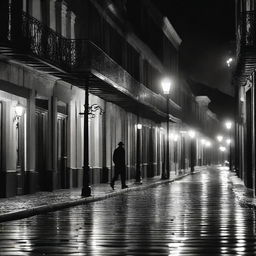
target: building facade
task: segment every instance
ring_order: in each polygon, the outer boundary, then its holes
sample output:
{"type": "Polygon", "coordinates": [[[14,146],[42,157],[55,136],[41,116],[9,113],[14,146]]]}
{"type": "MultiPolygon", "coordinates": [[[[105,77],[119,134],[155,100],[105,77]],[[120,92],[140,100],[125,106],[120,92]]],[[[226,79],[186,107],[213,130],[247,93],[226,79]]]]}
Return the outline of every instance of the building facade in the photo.
{"type": "Polygon", "coordinates": [[[113,174],[112,154],[119,141],[124,141],[126,153],[127,179],[134,179],[139,169],[142,178],[156,176],[166,172],[166,158],[170,161],[170,171],[180,173],[188,172],[191,166],[206,164],[218,160],[200,144],[199,136],[193,139],[188,136],[188,129],[196,129],[198,134],[207,138],[214,136],[219,124],[217,118],[208,108],[208,99],[194,97],[186,83],[179,78],[178,62],[181,40],[169,20],[165,17],[148,1],[142,0],[134,6],[134,1],[86,0],[67,1],[57,0],[2,0],[0,4],[0,123],[0,197],[6,197],[39,191],[78,187],[82,187],[85,145],[89,148],[89,177],[90,183],[108,182],[113,174]],[[166,76],[172,77],[174,82],[170,94],[170,98],[166,98],[162,93],[160,82],[166,76]],[[85,106],[89,106],[88,111],[89,122],[85,122],[85,106]],[[167,137],[167,118],[169,122],[169,141],[167,137]],[[88,127],[88,141],[85,133],[88,127]],[[166,155],[168,145],[170,154],[166,155]],[[138,124],[142,125],[140,130],[138,124]]]}
{"type": "Polygon", "coordinates": [[[255,0],[236,0],[236,38],[237,42],[236,47],[236,66],[234,72],[233,82],[235,87],[236,95],[236,125],[235,129],[236,147],[235,145],[236,153],[235,158],[236,162],[235,163],[238,176],[243,179],[247,187],[255,192],[255,88],[256,48],[255,25],[256,27],[255,12],[255,0]]]}

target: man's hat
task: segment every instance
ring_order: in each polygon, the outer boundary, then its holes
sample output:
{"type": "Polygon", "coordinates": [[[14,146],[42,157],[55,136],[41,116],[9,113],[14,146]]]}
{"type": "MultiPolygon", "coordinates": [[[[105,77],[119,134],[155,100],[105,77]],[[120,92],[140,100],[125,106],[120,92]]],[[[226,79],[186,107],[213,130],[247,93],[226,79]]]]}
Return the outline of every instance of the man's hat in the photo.
{"type": "Polygon", "coordinates": [[[121,146],[125,144],[123,142],[119,142],[118,145],[121,146]]]}

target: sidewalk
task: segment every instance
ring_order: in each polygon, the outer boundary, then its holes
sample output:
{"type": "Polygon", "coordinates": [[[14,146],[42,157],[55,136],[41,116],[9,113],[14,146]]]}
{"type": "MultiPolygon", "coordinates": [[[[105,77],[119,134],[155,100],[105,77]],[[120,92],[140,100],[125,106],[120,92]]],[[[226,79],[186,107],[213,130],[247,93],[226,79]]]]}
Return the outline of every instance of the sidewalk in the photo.
{"type": "Polygon", "coordinates": [[[253,193],[251,189],[246,188],[243,181],[239,178],[238,178],[234,172],[231,172],[229,175],[229,179],[232,185],[232,189],[234,192],[236,197],[239,202],[240,205],[244,207],[247,207],[256,209],[256,198],[253,197],[253,193]]]}
{"type": "MultiPolygon", "coordinates": [[[[172,174],[169,180],[161,180],[160,176],[152,178],[144,179],[142,185],[135,184],[134,180],[128,181],[127,185],[130,186],[126,189],[120,189],[120,182],[116,182],[115,188],[114,192],[111,188],[109,184],[97,184],[92,186],[92,196],[85,198],[81,197],[81,188],[69,189],[65,189],[57,190],[53,192],[38,192],[34,194],[25,195],[8,198],[4,198],[0,199],[0,222],[8,221],[13,220],[20,219],[47,212],[59,210],[65,208],[97,201],[102,200],[122,194],[131,191],[141,190],[160,185],[169,183],[182,178],[190,174],[189,172],[185,174],[177,175],[172,174]]],[[[205,167],[197,167],[194,173],[198,172],[205,167]]]]}

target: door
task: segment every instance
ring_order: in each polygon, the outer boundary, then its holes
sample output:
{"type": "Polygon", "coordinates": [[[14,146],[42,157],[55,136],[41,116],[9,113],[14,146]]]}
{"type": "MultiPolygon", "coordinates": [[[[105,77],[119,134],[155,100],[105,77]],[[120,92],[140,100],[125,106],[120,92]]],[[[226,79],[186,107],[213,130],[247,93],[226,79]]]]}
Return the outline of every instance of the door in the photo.
{"type": "Polygon", "coordinates": [[[36,145],[36,162],[35,166],[39,176],[39,186],[40,190],[45,191],[43,190],[48,190],[47,182],[47,178],[46,171],[47,171],[46,160],[47,160],[46,155],[47,130],[48,124],[48,111],[44,109],[37,107],[36,110],[36,119],[35,117],[36,125],[36,131],[35,135],[36,145]]]}
{"type": "MultiPolygon", "coordinates": [[[[182,134],[181,139],[181,170],[182,168],[185,172],[186,168],[186,149],[185,138],[182,134]]],[[[175,152],[176,156],[175,167],[175,171],[176,171],[177,157],[177,149],[178,151],[177,144],[177,140],[175,143],[175,152]]]]}
{"type": "Polygon", "coordinates": [[[66,116],[58,113],[57,124],[57,170],[58,188],[68,188],[69,186],[69,178],[67,174],[67,120],[66,116]]]}

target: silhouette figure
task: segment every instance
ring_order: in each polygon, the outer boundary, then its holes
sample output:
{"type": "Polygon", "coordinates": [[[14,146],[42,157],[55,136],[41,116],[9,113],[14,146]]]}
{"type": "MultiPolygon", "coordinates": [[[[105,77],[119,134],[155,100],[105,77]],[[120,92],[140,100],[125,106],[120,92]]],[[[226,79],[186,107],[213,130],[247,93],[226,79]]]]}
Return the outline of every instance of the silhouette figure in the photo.
{"type": "Polygon", "coordinates": [[[115,182],[120,174],[121,178],[122,189],[127,188],[128,188],[125,181],[126,177],[125,178],[126,174],[125,157],[125,151],[123,147],[123,142],[119,142],[118,145],[119,145],[114,151],[113,157],[113,161],[115,165],[114,170],[114,176],[112,180],[111,181],[110,185],[114,191],[114,188],[115,182]]]}

